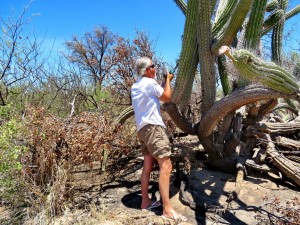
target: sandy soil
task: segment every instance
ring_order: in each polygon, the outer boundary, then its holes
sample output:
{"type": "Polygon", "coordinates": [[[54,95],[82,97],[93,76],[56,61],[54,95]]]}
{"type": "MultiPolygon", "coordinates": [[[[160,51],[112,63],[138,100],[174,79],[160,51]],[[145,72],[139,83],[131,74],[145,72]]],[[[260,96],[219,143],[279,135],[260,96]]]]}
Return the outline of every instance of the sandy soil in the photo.
{"type": "MultiPolygon", "coordinates": [[[[173,146],[177,156],[180,155],[184,166],[190,170],[189,175],[185,181],[177,182],[175,169],[171,181],[172,181],[170,194],[172,204],[176,210],[187,217],[189,221],[182,223],[182,225],[193,224],[246,224],[250,225],[263,224],[300,224],[300,201],[299,189],[289,182],[282,180],[275,174],[264,174],[257,172],[250,173],[243,181],[241,192],[236,196],[233,195],[237,188],[234,179],[234,175],[212,170],[205,168],[205,161],[197,160],[195,154],[201,149],[194,140],[184,140],[194,144],[188,146],[182,145],[173,146]],[[184,195],[180,190],[180,184],[182,189],[185,184],[184,195]],[[194,201],[194,205],[189,204],[194,201]]],[[[70,225],[76,224],[119,225],[124,224],[133,225],[135,224],[140,225],[145,224],[150,225],[179,224],[175,222],[166,220],[161,217],[162,211],[162,206],[152,211],[138,209],[141,203],[140,186],[140,177],[142,166],[142,157],[138,157],[129,163],[135,165],[133,170],[125,168],[114,182],[102,186],[101,192],[97,193],[95,198],[87,204],[81,205],[81,208],[74,208],[66,207],[63,215],[50,220],[46,211],[41,210],[41,213],[34,218],[29,219],[23,224],[57,224],[70,225]]],[[[158,168],[156,168],[152,175],[150,186],[151,197],[155,200],[159,200],[158,181],[158,168]]],[[[10,215],[8,210],[3,205],[0,209],[0,220],[4,224],[5,218],[9,219],[10,215]]],[[[91,193],[87,192],[82,194],[87,196],[91,193]]]]}

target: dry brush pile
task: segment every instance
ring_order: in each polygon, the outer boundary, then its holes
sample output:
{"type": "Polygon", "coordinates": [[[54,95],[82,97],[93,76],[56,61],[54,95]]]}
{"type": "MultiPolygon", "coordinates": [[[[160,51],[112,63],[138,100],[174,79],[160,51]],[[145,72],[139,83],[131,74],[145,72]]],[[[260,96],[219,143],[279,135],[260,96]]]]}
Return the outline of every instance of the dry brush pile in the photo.
{"type": "MultiPolygon", "coordinates": [[[[22,169],[19,174],[15,179],[20,179],[23,186],[22,192],[23,199],[28,211],[25,216],[33,216],[42,211],[46,213],[49,219],[59,214],[64,210],[66,206],[72,207],[76,201],[76,194],[87,191],[100,193],[102,184],[111,182],[118,174],[119,170],[122,166],[119,160],[123,157],[128,157],[135,152],[134,146],[126,143],[127,133],[120,131],[114,132],[111,125],[110,116],[104,113],[94,112],[85,112],[67,119],[63,119],[47,113],[43,108],[28,108],[22,122],[24,130],[23,143],[27,145],[27,150],[20,158],[22,169]]],[[[15,193],[16,196],[22,193],[15,193]]]]}

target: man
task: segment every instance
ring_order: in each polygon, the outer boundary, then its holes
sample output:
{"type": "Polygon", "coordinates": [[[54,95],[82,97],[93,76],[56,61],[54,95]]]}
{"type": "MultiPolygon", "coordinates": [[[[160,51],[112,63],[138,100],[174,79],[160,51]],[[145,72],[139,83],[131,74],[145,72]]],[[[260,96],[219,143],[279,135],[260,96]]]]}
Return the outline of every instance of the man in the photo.
{"type": "Polygon", "coordinates": [[[166,127],[162,119],[160,111],[160,101],[169,102],[171,99],[171,90],[170,83],[173,78],[172,74],[168,73],[166,77],[166,83],[164,89],[155,81],[156,73],[156,69],[151,59],[144,57],[137,60],[136,67],[136,71],[141,77],[133,85],[131,91],[132,104],[134,109],[135,117],[139,140],[141,143],[142,152],[144,157],[143,169],[141,177],[141,186],[142,198],[141,209],[149,209],[160,206],[160,202],[152,202],[149,196],[148,190],[150,175],[155,161],[157,161],[160,169],[159,176],[159,188],[163,205],[163,218],[172,219],[178,221],[186,221],[187,219],[172,208],[169,197],[170,179],[172,168],[170,157],[171,153],[170,144],[168,137],[165,130],[166,127]]]}

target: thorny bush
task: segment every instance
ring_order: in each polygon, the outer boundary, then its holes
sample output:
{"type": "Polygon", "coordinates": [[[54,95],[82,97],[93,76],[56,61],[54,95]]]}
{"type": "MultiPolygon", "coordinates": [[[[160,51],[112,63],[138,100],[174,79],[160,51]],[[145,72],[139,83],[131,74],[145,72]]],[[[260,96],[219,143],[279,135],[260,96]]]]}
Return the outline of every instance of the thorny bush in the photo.
{"type": "Polygon", "coordinates": [[[36,205],[38,210],[39,206],[49,200],[49,195],[58,194],[61,200],[56,201],[52,211],[59,212],[63,209],[63,201],[67,199],[68,190],[67,186],[68,178],[64,179],[60,176],[62,169],[68,173],[75,165],[84,164],[91,166],[97,161],[103,164],[114,164],[121,154],[124,155],[129,154],[131,146],[123,146],[122,139],[126,134],[119,133],[115,134],[111,125],[112,119],[107,115],[98,112],[85,112],[68,119],[58,118],[48,113],[42,108],[31,108],[27,110],[24,123],[28,131],[26,139],[28,144],[28,152],[23,159],[23,174],[28,184],[30,195],[28,195],[28,201],[32,205],[36,205]],[[58,193],[52,193],[54,185],[58,193]]]}

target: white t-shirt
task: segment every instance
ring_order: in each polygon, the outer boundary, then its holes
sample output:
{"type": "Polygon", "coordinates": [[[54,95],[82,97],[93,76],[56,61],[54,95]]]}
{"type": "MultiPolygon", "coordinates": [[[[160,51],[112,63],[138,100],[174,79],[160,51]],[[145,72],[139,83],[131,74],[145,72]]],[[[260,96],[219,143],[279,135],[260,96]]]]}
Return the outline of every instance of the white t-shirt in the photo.
{"type": "Polygon", "coordinates": [[[140,77],[137,82],[132,85],[131,91],[131,95],[132,103],[134,111],[137,130],[138,131],[143,127],[149,124],[158,125],[162,125],[160,126],[166,127],[162,119],[160,111],[160,104],[159,99],[163,92],[163,88],[157,83],[155,79],[144,77],[140,77]]]}

